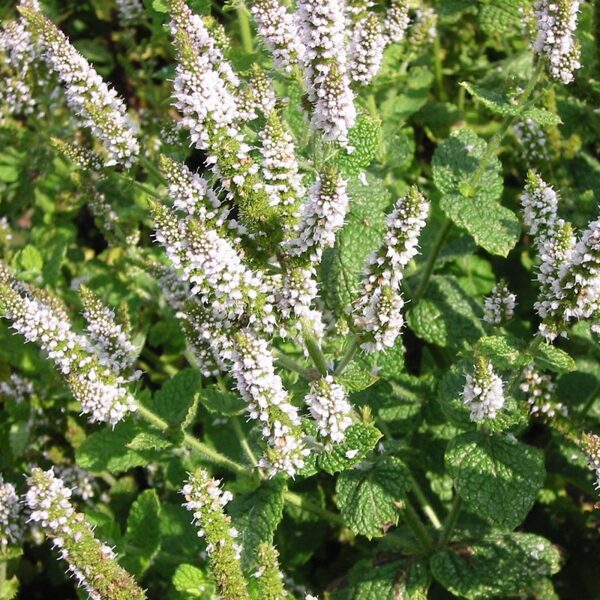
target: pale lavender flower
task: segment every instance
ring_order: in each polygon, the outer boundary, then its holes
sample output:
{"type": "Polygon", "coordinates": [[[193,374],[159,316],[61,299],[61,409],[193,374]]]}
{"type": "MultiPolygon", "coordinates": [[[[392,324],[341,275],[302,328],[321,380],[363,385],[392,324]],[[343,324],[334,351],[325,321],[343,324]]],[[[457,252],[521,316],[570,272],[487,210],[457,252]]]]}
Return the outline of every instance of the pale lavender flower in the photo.
{"type": "Polygon", "coordinates": [[[305,49],[300,37],[298,25],[295,16],[286,9],[279,0],[256,0],[252,3],[251,11],[257,23],[259,34],[272,54],[274,63],[278,67],[289,73],[303,58],[305,49]]]}
{"type": "Polygon", "coordinates": [[[577,26],[578,14],[580,7],[580,0],[537,0],[534,4],[534,11],[537,22],[537,36],[533,44],[534,52],[547,60],[548,72],[552,78],[565,84],[571,83],[574,78],[574,71],[581,67],[579,47],[575,37],[577,26]]]}
{"type": "Polygon", "coordinates": [[[516,295],[511,293],[504,281],[500,281],[492,290],[491,294],[484,299],[484,315],[483,320],[488,323],[494,325],[500,325],[505,323],[514,317],[514,311],[516,304],[516,295]]]}
{"type": "Polygon", "coordinates": [[[332,376],[328,375],[311,383],[310,390],[305,398],[305,402],[308,407],[320,434],[330,447],[332,443],[341,443],[345,437],[345,432],[352,423],[352,406],[348,400],[347,395],[342,385],[335,382],[332,376]]]}
{"type": "Polygon", "coordinates": [[[290,255],[304,258],[315,264],[319,262],[324,249],[334,246],[337,231],[343,226],[349,205],[349,198],[347,192],[347,183],[335,169],[321,174],[311,188],[308,197],[303,206],[301,219],[295,230],[294,237],[286,242],[287,251],[290,255]]]}
{"type": "Polygon", "coordinates": [[[52,22],[39,12],[28,8],[21,11],[27,20],[32,31],[39,35],[44,49],[44,58],[51,69],[56,72],[64,85],[67,102],[73,113],[100,141],[109,155],[104,165],[122,164],[128,168],[134,163],[139,152],[139,146],[132,122],[127,114],[125,104],[117,95],[116,91],[108,86],[88,62],[69,42],[67,38],[52,22]]]}
{"type": "Polygon", "coordinates": [[[378,18],[375,14],[371,14],[355,24],[349,52],[349,58],[348,71],[353,81],[363,85],[368,85],[377,74],[381,65],[383,54],[385,47],[385,38],[378,18]]]}
{"type": "Polygon", "coordinates": [[[472,421],[478,421],[486,419],[494,419],[499,411],[504,407],[505,400],[502,380],[495,372],[491,363],[487,360],[482,358],[475,364],[473,374],[466,374],[466,382],[463,391],[463,402],[467,405],[471,412],[470,417],[472,421]]]}
{"type": "Polygon", "coordinates": [[[22,530],[20,524],[20,510],[19,499],[14,486],[10,483],[4,481],[2,475],[0,475],[0,554],[9,546],[17,545],[21,542],[22,534],[22,530]]]}
{"type": "Polygon", "coordinates": [[[345,145],[348,141],[348,131],[354,125],[356,118],[356,111],[347,71],[347,61],[345,36],[346,22],[344,0],[300,0],[298,4],[298,16],[301,27],[301,37],[306,49],[304,56],[305,76],[309,99],[313,106],[312,124],[315,129],[322,132],[325,139],[329,141],[337,141],[345,145]]]}
{"type": "Polygon", "coordinates": [[[404,305],[401,290],[404,268],[417,253],[419,236],[425,224],[429,209],[429,203],[414,186],[406,195],[397,202],[387,220],[387,230],[380,248],[369,257],[361,285],[361,295],[356,302],[354,316],[355,325],[364,333],[364,340],[360,347],[368,351],[380,351],[393,346],[404,323],[402,311],[404,305]]]}
{"type": "Polygon", "coordinates": [[[392,3],[386,12],[384,23],[384,34],[388,43],[399,43],[404,39],[410,20],[408,13],[408,2],[405,0],[392,0],[392,3]]]}
{"type": "Polygon", "coordinates": [[[58,550],[60,558],[69,564],[68,570],[75,578],[79,586],[83,587],[92,600],[101,600],[112,597],[113,591],[117,586],[123,596],[135,600],[143,600],[146,596],[127,572],[118,565],[113,549],[94,537],[92,527],[86,522],[83,513],[77,513],[71,502],[72,492],[52,470],[45,471],[35,467],[28,479],[28,490],[25,496],[25,503],[30,511],[30,520],[41,527],[45,534],[52,540],[54,548],[58,550]]]}
{"type": "Polygon", "coordinates": [[[237,388],[243,398],[248,404],[249,418],[258,421],[268,446],[266,454],[259,460],[259,466],[266,469],[272,477],[281,471],[293,477],[298,470],[304,467],[305,457],[310,453],[305,446],[297,408],[292,404],[279,376],[275,371],[273,356],[266,342],[250,330],[243,330],[234,335],[233,363],[232,374],[236,382],[237,388]]]}

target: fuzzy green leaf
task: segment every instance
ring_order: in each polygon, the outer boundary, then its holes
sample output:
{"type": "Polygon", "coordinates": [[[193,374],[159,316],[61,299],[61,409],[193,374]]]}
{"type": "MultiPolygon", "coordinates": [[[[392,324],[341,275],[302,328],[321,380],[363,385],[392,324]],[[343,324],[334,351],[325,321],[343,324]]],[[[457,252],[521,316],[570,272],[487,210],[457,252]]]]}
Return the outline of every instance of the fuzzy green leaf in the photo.
{"type": "Polygon", "coordinates": [[[132,574],[139,577],[146,571],[160,548],[160,531],[157,525],[160,515],[160,504],[155,489],[150,489],[142,492],[131,507],[127,521],[127,529],[122,541],[125,552],[121,560],[124,567],[132,574]]]}
{"type": "Polygon", "coordinates": [[[127,448],[137,451],[142,451],[165,450],[172,447],[172,443],[164,437],[164,434],[152,431],[144,431],[137,434],[131,441],[127,443],[127,448]]]}
{"type": "Polygon", "coordinates": [[[370,165],[374,158],[380,143],[381,137],[381,124],[379,120],[366,115],[361,115],[358,119],[356,124],[349,132],[349,141],[348,145],[351,151],[344,148],[341,149],[336,161],[344,177],[349,178],[354,177],[366,169],[370,165]]]}
{"type": "Polygon", "coordinates": [[[464,194],[469,191],[472,197],[476,197],[490,202],[499,198],[503,189],[503,181],[501,171],[501,163],[496,157],[492,158],[483,172],[474,191],[469,189],[470,181],[486,151],[487,145],[485,141],[477,136],[472,130],[464,128],[454,133],[440,144],[436,150],[432,162],[434,184],[443,195],[464,194]]]}
{"type": "Polygon", "coordinates": [[[575,371],[577,367],[574,360],[565,352],[549,344],[543,344],[536,350],[535,361],[541,369],[547,370],[551,370],[555,372],[560,373],[575,371]]]}
{"type": "Polygon", "coordinates": [[[246,404],[238,394],[228,391],[223,391],[213,387],[203,389],[200,395],[200,401],[210,412],[226,416],[234,416],[239,415],[245,412],[247,408],[246,404]]]}
{"type": "Polygon", "coordinates": [[[545,475],[543,454],[537,449],[517,441],[514,436],[494,433],[475,432],[463,434],[449,443],[445,459],[449,474],[454,478],[456,489],[463,499],[468,508],[498,527],[512,529],[521,523],[531,508],[544,481],[545,475]]]}
{"type": "Polygon", "coordinates": [[[446,589],[456,596],[470,600],[486,600],[493,597],[512,597],[518,595],[529,597],[528,588],[539,580],[552,575],[558,571],[560,566],[560,553],[546,538],[531,534],[513,532],[504,534],[494,534],[474,543],[439,552],[432,557],[430,562],[433,575],[446,589]]]}
{"type": "Polygon", "coordinates": [[[479,15],[479,20],[482,30],[489,35],[498,35],[509,34],[518,35],[522,24],[523,16],[522,11],[526,4],[526,0],[490,0],[489,3],[482,6],[479,15]]]}
{"type": "Polygon", "coordinates": [[[156,450],[146,448],[137,450],[128,447],[137,437],[146,433],[145,428],[129,418],[116,425],[114,429],[105,428],[90,435],[76,451],[77,464],[84,469],[97,473],[105,470],[117,474],[134,467],[145,466],[152,460],[156,460],[161,454],[156,450]]]}
{"type": "Polygon", "coordinates": [[[486,89],[467,82],[461,82],[461,86],[467,90],[471,95],[483,104],[490,110],[496,114],[504,116],[513,116],[525,119],[531,119],[541,126],[551,126],[561,124],[561,118],[545,109],[533,107],[528,107],[524,109],[516,105],[513,100],[504,92],[486,89]]]}
{"type": "Polygon", "coordinates": [[[260,543],[265,542],[272,544],[275,532],[283,514],[283,495],[286,488],[286,484],[284,478],[276,478],[269,481],[263,482],[256,491],[243,495],[236,496],[234,500],[228,507],[228,511],[239,533],[238,541],[243,547],[241,560],[244,571],[251,572],[256,567],[257,549],[260,543]]]}
{"type": "Polygon", "coordinates": [[[347,524],[355,533],[364,535],[369,538],[384,536],[384,531],[387,526],[398,523],[400,506],[410,488],[410,482],[408,470],[401,460],[392,456],[382,456],[371,464],[363,465],[350,471],[343,472],[338,478],[336,485],[336,502],[347,524]]]}
{"type": "Polygon", "coordinates": [[[192,565],[186,564],[182,564],[177,567],[172,579],[173,585],[178,592],[184,594],[185,598],[199,598],[205,600],[211,600],[214,596],[215,592],[214,585],[205,574],[203,571],[192,565]]]}
{"type": "Polygon", "coordinates": [[[454,133],[437,148],[432,161],[434,183],[442,195],[440,203],[441,208],[452,221],[469,232],[478,244],[491,253],[506,256],[518,241],[520,234],[520,223],[515,213],[495,202],[501,195],[503,190],[503,181],[500,162],[495,156],[490,160],[475,185],[472,180],[487,149],[487,143],[468,128],[454,133]]]}
{"type": "Polygon", "coordinates": [[[531,360],[523,353],[523,349],[517,340],[506,336],[490,336],[481,338],[477,343],[476,350],[477,355],[485,357],[489,359],[497,370],[507,370],[515,368],[521,368],[527,365],[531,360]]]}
{"type": "Polygon", "coordinates": [[[429,571],[425,562],[421,561],[400,560],[382,564],[378,564],[368,560],[360,560],[352,569],[348,577],[348,587],[337,593],[333,593],[332,600],[399,600],[426,600],[430,579],[429,571]]]}
{"type": "Polygon", "coordinates": [[[467,295],[454,277],[446,276],[433,276],[431,280],[425,296],[422,300],[408,311],[407,320],[410,327],[417,336],[430,343],[455,349],[465,349],[470,347],[484,332],[481,322],[481,317],[475,312],[480,310],[476,303],[467,295]]]}
{"type": "Polygon", "coordinates": [[[189,368],[179,372],[172,378],[164,383],[162,387],[153,395],[150,407],[157,415],[166,421],[174,428],[182,426],[193,414],[195,410],[200,390],[201,382],[200,376],[197,370],[189,368]]]}
{"type": "Polygon", "coordinates": [[[363,369],[357,362],[351,362],[344,370],[342,375],[336,378],[337,382],[342,385],[348,393],[354,393],[362,391],[370,387],[377,382],[379,378],[377,375],[373,375],[372,370],[363,369]]]}
{"type": "Polygon", "coordinates": [[[381,433],[375,426],[365,423],[357,423],[350,426],[346,432],[345,438],[342,443],[335,444],[332,450],[319,455],[317,463],[321,469],[331,474],[350,469],[362,461],[365,457],[375,446],[381,437],[381,433]]]}
{"type": "Polygon", "coordinates": [[[391,203],[391,196],[380,179],[367,174],[367,186],[355,179],[348,184],[348,193],[352,199],[351,206],[347,219],[347,223],[338,235],[336,247],[325,254],[321,274],[323,296],[328,305],[341,314],[357,296],[366,260],[379,245],[386,229],[386,215],[391,203]]]}
{"type": "Polygon", "coordinates": [[[492,254],[503,256],[507,256],[517,243],[521,233],[521,226],[519,220],[513,211],[499,204],[479,195],[471,198],[467,198],[460,194],[449,194],[443,196],[440,202],[441,208],[456,225],[463,228],[471,234],[477,244],[492,254]]]}

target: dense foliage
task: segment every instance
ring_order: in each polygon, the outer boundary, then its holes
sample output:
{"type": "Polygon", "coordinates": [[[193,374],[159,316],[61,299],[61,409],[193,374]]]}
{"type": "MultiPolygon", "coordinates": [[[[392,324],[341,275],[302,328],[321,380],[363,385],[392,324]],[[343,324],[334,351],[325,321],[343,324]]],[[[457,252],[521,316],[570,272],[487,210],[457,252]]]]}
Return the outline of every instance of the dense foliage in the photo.
{"type": "Polygon", "coordinates": [[[600,5],[582,0],[151,0],[23,0],[1,4],[0,50],[0,598],[185,599],[189,598],[378,600],[440,598],[600,598],[597,489],[600,484],[600,220],[600,112],[600,5]]]}

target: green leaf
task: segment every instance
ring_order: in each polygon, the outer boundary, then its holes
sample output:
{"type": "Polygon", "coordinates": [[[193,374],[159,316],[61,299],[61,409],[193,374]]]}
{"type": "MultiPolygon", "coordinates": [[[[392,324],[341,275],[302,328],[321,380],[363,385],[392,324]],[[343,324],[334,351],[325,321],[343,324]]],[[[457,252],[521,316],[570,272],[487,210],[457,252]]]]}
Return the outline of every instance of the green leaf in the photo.
{"type": "Polygon", "coordinates": [[[165,3],[164,0],[153,0],[152,3],[152,8],[156,11],[160,13],[168,13],[168,7],[165,3]]]}
{"type": "Polygon", "coordinates": [[[332,600],[427,600],[427,593],[430,582],[429,569],[424,561],[400,560],[382,564],[368,560],[360,560],[352,569],[348,577],[348,588],[332,595],[332,600]]]}
{"type": "Polygon", "coordinates": [[[182,426],[189,418],[193,417],[196,407],[201,385],[201,378],[197,370],[189,368],[178,372],[174,377],[164,383],[160,390],[154,393],[150,406],[151,410],[175,428],[182,426]]]}
{"type": "Polygon", "coordinates": [[[19,580],[16,575],[9,578],[3,581],[3,585],[0,589],[0,600],[12,600],[17,597],[19,590],[20,585],[19,580]]]}
{"type": "Polygon", "coordinates": [[[353,470],[340,473],[336,483],[336,495],[335,500],[347,524],[355,533],[364,535],[369,538],[384,536],[386,526],[398,523],[400,506],[410,487],[410,479],[408,470],[401,460],[392,456],[384,456],[369,464],[363,464],[353,470]]]}
{"type": "Polygon", "coordinates": [[[523,351],[524,350],[518,340],[505,336],[491,336],[481,338],[477,343],[475,353],[490,360],[496,369],[500,371],[521,368],[527,365],[531,361],[523,351]]]}
{"type": "Polygon", "coordinates": [[[374,158],[378,149],[381,139],[381,124],[379,120],[367,115],[361,115],[358,119],[356,124],[349,132],[349,140],[348,147],[352,149],[341,148],[336,161],[344,177],[349,178],[356,176],[363,171],[370,165],[374,158]]]}
{"type": "Polygon", "coordinates": [[[378,378],[391,379],[396,379],[404,376],[405,366],[405,362],[404,357],[405,351],[402,338],[399,336],[394,346],[384,351],[368,353],[361,358],[361,362],[367,364],[370,372],[377,373],[378,378]]]}
{"type": "Polygon", "coordinates": [[[262,483],[258,489],[248,494],[236,496],[228,507],[228,511],[239,534],[238,542],[242,545],[242,568],[249,573],[256,567],[256,552],[260,543],[265,542],[272,544],[275,532],[283,514],[283,495],[286,488],[286,483],[284,478],[279,477],[262,483]]]}
{"type": "Polygon", "coordinates": [[[535,361],[540,368],[546,370],[551,370],[555,372],[560,373],[575,371],[577,367],[574,360],[565,352],[549,344],[544,343],[540,345],[535,354],[535,361]]]}
{"type": "Polygon", "coordinates": [[[545,474],[543,454],[537,449],[519,442],[510,434],[488,434],[483,432],[465,433],[448,444],[445,460],[449,474],[454,478],[456,489],[470,510],[483,517],[495,526],[512,529],[521,523],[530,510],[545,479],[545,474]]]}
{"type": "Polygon", "coordinates": [[[456,596],[470,600],[486,600],[490,598],[514,596],[521,594],[525,597],[529,597],[528,588],[539,580],[554,574],[560,569],[560,553],[546,538],[531,534],[514,532],[503,534],[493,534],[480,541],[436,553],[432,556],[430,564],[434,577],[448,590],[456,596]]]}
{"type": "Polygon", "coordinates": [[[234,416],[239,415],[245,412],[247,408],[247,404],[242,399],[239,395],[233,392],[220,390],[212,385],[211,387],[203,389],[200,395],[200,401],[211,413],[215,413],[227,416],[234,416]]]}
{"type": "MultiPolygon", "coordinates": [[[[411,68],[407,75],[405,86],[399,86],[395,81],[393,86],[386,86],[387,97],[380,107],[382,119],[386,122],[400,123],[418,111],[426,104],[430,89],[434,79],[433,73],[425,67],[417,66],[411,68]]],[[[388,65],[389,59],[392,58],[392,53],[387,53],[381,68],[382,76],[379,80],[384,81],[387,69],[390,77],[397,78],[397,65],[388,65]]]]}
{"type": "Polygon", "coordinates": [[[365,423],[357,423],[350,426],[346,432],[345,438],[342,443],[335,444],[332,450],[319,455],[317,462],[319,468],[331,474],[350,469],[362,461],[369,452],[372,451],[382,435],[380,431],[372,425],[365,423]]]}
{"type": "Polygon", "coordinates": [[[467,198],[460,194],[449,194],[443,196],[440,202],[440,206],[445,213],[455,224],[469,232],[473,237],[477,244],[492,254],[503,256],[507,256],[517,243],[521,233],[521,226],[518,218],[513,211],[487,198],[479,196],[467,198]]]}
{"type": "Polygon", "coordinates": [[[163,433],[151,431],[144,431],[139,433],[126,445],[129,449],[137,451],[144,451],[165,450],[172,447],[172,443],[167,439],[165,437],[163,433]]]}
{"type": "Polygon", "coordinates": [[[27,245],[15,255],[14,264],[19,271],[26,271],[38,273],[42,271],[44,264],[43,258],[39,250],[34,245],[27,245]]]}
{"type": "Polygon", "coordinates": [[[428,287],[425,297],[407,312],[407,320],[410,327],[417,336],[430,343],[443,347],[457,349],[468,349],[484,332],[479,314],[480,308],[466,293],[454,277],[446,276],[433,276],[428,287]]]}
{"type": "Polygon", "coordinates": [[[472,130],[464,128],[452,133],[450,137],[443,141],[435,151],[432,161],[434,183],[438,190],[444,195],[462,194],[469,192],[474,196],[490,202],[499,198],[503,190],[503,181],[500,161],[495,157],[491,159],[480,177],[475,190],[469,190],[471,178],[476,171],[487,149],[487,143],[476,135],[472,130]]]}
{"type": "Polygon", "coordinates": [[[323,262],[321,275],[323,296],[327,304],[341,315],[357,296],[366,260],[379,245],[386,229],[386,215],[391,203],[391,196],[381,180],[367,173],[367,186],[355,179],[348,184],[348,192],[352,200],[346,226],[339,232],[335,248],[325,253],[323,262]]]}
{"type": "Polygon", "coordinates": [[[500,161],[495,157],[490,159],[474,187],[472,180],[487,149],[487,143],[468,128],[455,132],[436,149],[432,162],[434,183],[442,195],[440,203],[441,208],[452,221],[469,232],[478,244],[491,253],[506,256],[518,241],[520,234],[520,223],[515,213],[495,202],[501,195],[503,188],[503,180],[500,161]]]}
{"type": "Polygon", "coordinates": [[[173,585],[178,592],[184,594],[185,598],[200,598],[204,600],[213,600],[215,592],[214,584],[208,578],[203,571],[192,565],[186,564],[182,564],[177,567],[172,579],[173,585]]]}
{"type": "Polygon", "coordinates": [[[379,380],[378,376],[373,374],[371,370],[363,369],[355,360],[346,367],[341,375],[336,378],[337,382],[342,385],[348,393],[355,393],[369,388],[379,380]]]}
{"type": "Polygon", "coordinates": [[[480,11],[479,18],[480,25],[483,31],[490,35],[503,35],[507,34],[518,35],[521,29],[523,17],[523,9],[526,5],[526,0],[490,0],[488,4],[482,6],[480,11]]]}
{"type": "Polygon", "coordinates": [[[155,489],[150,489],[142,492],[133,504],[128,515],[126,532],[123,539],[124,554],[120,561],[129,572],[138,577],[147,570],[160,547],[160,531],[157,526],[160,516],[160,504],[155,489]]]}
{"type": "Polygon", "coordinates": [[[18,421],[10,424],[9,435],[9,440],[11,451],[14,457],[18,457],[22,455],[27,448],[29,440],[31,426],[29,421],[18,421]]]}
{"type": "Polygon", "coordinates": [[[137,450],[129,448],[128,444],[132,443],[136,437],[146,433],[146,428],[130,419],[126,419],[116,425],[114,429],[105,428],[90,435],[76,450],[77,464],[82,468],[96,473],[106,470],[115,474],[123,472],[134,467],[144,466],[159,457],[159,452],[152,450],[137,450]]]}
{"type": "Polygon", "coordinates": [[[514,99],[504,92],[500,91],[486,89],[467,82],[461,82],[460,85],[470,93],[475,98],[496,114],[504,116],[514,116],[523,119],[531,119],[541,126],[555,126],[562,122],[559,116],[552,113],[545,109],[533,107],[527,107],[524,109],[518,106],[514,103],[514,99]]]}

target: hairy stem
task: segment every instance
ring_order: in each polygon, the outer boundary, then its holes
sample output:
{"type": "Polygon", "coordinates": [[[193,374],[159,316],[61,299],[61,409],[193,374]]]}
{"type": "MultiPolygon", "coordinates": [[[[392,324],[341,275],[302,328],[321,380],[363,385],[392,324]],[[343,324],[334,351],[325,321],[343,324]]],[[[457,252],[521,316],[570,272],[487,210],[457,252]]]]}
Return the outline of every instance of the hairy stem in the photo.
{"type": "Polygon", "coordinates": [[[249,444],[248,440],[245,434],[241,425],[239,417],[235,416],[232,419],[232,424],[237,437],[238,437],[241,446],[249,461],[252,466],[256,466],[258,463],[257,459],[249,444]]]}
{"type": "Polygon", "coordinates": [[[410,475],[411,483],[411,491],[417,499],[423,511],[435,529],[438,530],[442,529],[442,524],[435,511],[431,505],[422,488],[413,475],[410,475]]]}
{"type": "Polygon", "coordinates": [[[318,378],[318,374],[302,366],[293,359],[277,349],[273,349],[273,354],[279,364],[283,367],[289,370],[297,373],[310,380],[318,378]]]}
{"type": "MultiPolygon", "coordinates": [[[[253,472],[251,468],[240,464],[227,457],[205,444],[201,442],[189,434],[184,434],[183,444],[194,450],[206,460],[214,464],[229,470],[237,474],[251,476],[253,472]]],[[[162,431],[167,431],[170,427],[168,423],[145,406],[138,404],[136,413],[145,420],[157,428],[162,431]]]]}
{"type": "Polygon", "coordinates": [[[437,547],[442,548],[446,546],[450,540],[458,519],[459,514],[462,506],[462,499],[456,491],[450,511],[444,523],[444,525],[438,541],[437,547]]]}
{"type": "Polygon", "coordinates": [[[241,40],[244,51],[249,54],[252,54],[254,50],[253,43],[253,39],[248,10],[243,6],[238,6],[237,11],[241,40]]]}
{"type": "MultiPolygon", "coordinates": [[[[479,164],[477,169],[468,182],[468,188],[474,190],[488,165],[491,159],[495,156],[506,133],[517,117],[510,115],[506,115],[502,121],[499,129],[489,141],[485,152],[479,164]]],[[[436,238],[418,287],[412,299],[414,303],[418,302],[423,296],[427,288],[438,256],[449,232],[452,227],[452,223],[450,219],[446,218],[436,238]]],[[[541,62],[536,65],[533,74],[524,91],[518,100],[519,106],[525,104],[533,92],[543,70],[543,66],[541,62]]]]}
{"type": "Polygon", "coordinates": [[[360,346],[361,340],[359,336],[355,335],[351,340],[350,344],[346,350],[344,354],[337,365],[335,369],[335,375],[340,375],[351,361],[358,350],[360,346]]]}
{"type": "Polygon", "coordinates": [[[307,351],[314,363],[316,368],[323,377],[327,376],[328,373],[327,362],[324,356],[320,345],[313,332],[306,323],[302,323],[302,333],[307,351]]]}
{"type": "Polygon", "coordinates": [[[405,500],[403,508],[406,521],[414,535],[419,542],[423,550],[427,553],[432,553],[434,549],[434,541],[429,532],[421,520],[416,511],[408,500],[405,500]]]}
{"type": "Polygon", "coordinates": [[[342,516],[319,506],[306,499],[302,496],[290,491],[284,492],[284,499],[289,505],[297,507],[307,512],[309,512],[330,522],[337,525],[344,525],[344,520],[342,516]]]}
{"type": "Polygon", "coordinates": [[[430,253],[418,286],[412,298],[413,303],[416,304],[424,295],[426,291],[435,266],[436,261],[443,245],[452,227],[452,223],[449,218],[445,218],[441,228],[438,232],[434,245],[430,253]]]}

